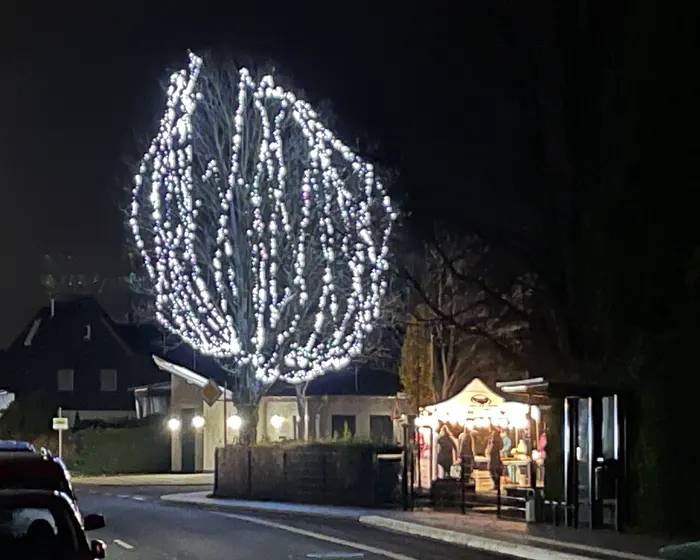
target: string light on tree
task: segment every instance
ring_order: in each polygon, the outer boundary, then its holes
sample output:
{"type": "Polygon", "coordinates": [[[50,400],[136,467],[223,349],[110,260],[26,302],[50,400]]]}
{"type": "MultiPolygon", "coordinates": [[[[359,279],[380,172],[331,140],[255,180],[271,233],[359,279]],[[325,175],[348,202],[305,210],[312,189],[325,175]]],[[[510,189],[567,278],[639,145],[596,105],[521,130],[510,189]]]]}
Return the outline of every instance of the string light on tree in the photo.
{"type": "Polygon", "coordinates": [[[362,351],[363,343],[377,318],[386,288],[388,245],[396,213],[372,165],[362,160],[328,130],[310,105],[279,86],[269,74],[256,81],[248,69],[210,70],[201,58],[191,52],[188,67],[170,77],[165,114],[134,179],[130,224],[147,272],[155,289],[158,321],[204,354],[222,358],[233,357],[240,368],[253,368],[256,378],[266,384],[281,378],[291,383],[300,383],[345,366],[362,351]]]}

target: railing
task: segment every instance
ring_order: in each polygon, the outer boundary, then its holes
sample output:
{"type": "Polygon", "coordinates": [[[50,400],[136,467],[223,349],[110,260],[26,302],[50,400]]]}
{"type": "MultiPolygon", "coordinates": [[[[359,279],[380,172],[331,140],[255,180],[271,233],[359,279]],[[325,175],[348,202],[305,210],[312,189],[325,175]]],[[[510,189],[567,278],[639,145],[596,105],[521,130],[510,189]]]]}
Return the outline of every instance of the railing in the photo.
{"type": "MultiPolygon", "coordinates": [[[[494,483],[493,491],[477,492],[477,478],[492,476],[487,471],[462,469],[461,465],[471,464],[467,458],[463,458],[460,464],[459,475],[447,478],[438,478],[431,481],[431,487],[429,491],[416,484],[416,475],[415,468],[406,469],[409,481],[408,488],[404,487],[404,492],[411,494],[404,499],[405,509],[412,509],[416,507],[429,506],[437,509],[495,515],[500,518],[526,521],[528,506],[528,502],[532,502],[530,509],[534,508],[534,501],[542,499],[542,488],[535,489],[512,486],[502,486],[500,476],[494,483]],[[472,480],[473,472],[477,476],[472,480]]],[[[410,458],[408,464],[416,466],[410,458]]],[[[406,455],[410,457],[410,449],[406,455]]]]}

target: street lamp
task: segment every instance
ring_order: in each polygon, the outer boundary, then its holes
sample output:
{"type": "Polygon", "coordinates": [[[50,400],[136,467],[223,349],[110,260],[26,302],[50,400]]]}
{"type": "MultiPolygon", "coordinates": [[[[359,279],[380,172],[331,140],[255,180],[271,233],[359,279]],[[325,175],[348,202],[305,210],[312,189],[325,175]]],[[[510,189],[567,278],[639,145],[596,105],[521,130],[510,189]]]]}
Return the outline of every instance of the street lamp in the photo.
{"type": "Polygon", "coordinates": [[[204,426],[205,422],[205,420],[203,416],[197,415],[192,418],[192,427],[196,429],[200,429],[204,426]]]}
{"type": "Polygon", "coordinates": [[[285,419],[281,416],[277,415],[273,415],[270,419],[270,422],[273,428],[278,429],[281,427],[284,422],[285,419]]]}
{"type": "Polygon", "coordinates": [[[169,430],[173,432],[178,431],[179,431],[181,427],[181,423],[180,419],[173,417],[168,420],[167,425],[169,430]]]}
{"type": "Polygon", "coordinates": [[[231,429],[236,430],[240,429],[240,428],[242,424],[242,418],[237,415],[233,415],[227,418],[227,426],[231,429]]]}

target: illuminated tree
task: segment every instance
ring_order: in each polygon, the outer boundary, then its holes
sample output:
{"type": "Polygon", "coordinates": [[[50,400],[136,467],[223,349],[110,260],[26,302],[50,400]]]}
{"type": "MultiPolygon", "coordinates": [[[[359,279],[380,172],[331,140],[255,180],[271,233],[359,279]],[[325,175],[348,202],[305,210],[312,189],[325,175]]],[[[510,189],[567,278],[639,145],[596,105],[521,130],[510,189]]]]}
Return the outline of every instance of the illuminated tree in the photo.
{"type": "Polygon", "coordinates": [[[237,376],[266,386],[280,378],[295,385],[344,367],[362,353],[363,344],[378,317],[386,286],[388,243],[396,214],[373,166],[363,161],[329,131],[309,104],[277,86],[269,74],[256,81],[247,69],[214,65],[191,53],[188,68],[171,75],[165,114],[134,179],[130,226],[155,293],[155,317],[165,328],[201,352],[235,364],[237,376]]]}

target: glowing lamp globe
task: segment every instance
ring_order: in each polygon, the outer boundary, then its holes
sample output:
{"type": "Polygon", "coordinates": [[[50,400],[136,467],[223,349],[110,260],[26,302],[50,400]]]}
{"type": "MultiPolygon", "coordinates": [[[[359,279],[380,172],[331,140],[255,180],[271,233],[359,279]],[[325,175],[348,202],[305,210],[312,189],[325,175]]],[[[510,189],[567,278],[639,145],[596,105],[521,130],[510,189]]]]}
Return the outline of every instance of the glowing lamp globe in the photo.
{"type": "Polygon", "coordinates": [[[233,430],[237,430],[241,428],[242,424],[242,419],[240,416],[236,415],[233,415],[227,418],[227,427],[233,430]]]}
{"type": "Polygon", "coordinates": [[[275,429],[280,429],[283,424],[285,419],[281,416],[277,415],[273,415],[270,419],[271,426],[275,429]]]}

